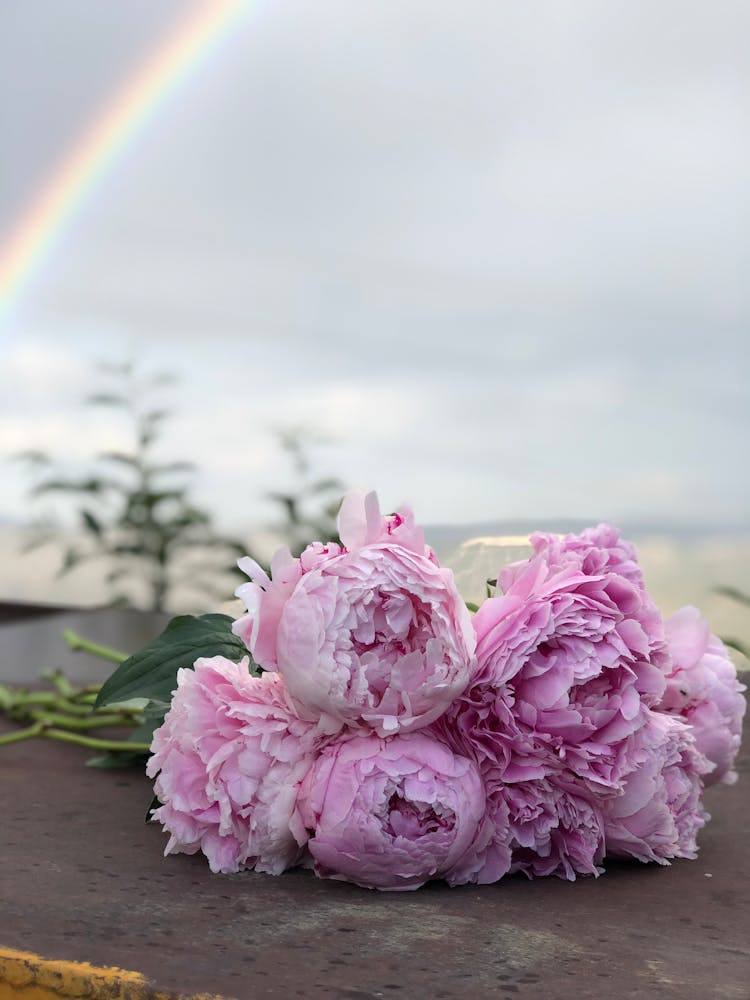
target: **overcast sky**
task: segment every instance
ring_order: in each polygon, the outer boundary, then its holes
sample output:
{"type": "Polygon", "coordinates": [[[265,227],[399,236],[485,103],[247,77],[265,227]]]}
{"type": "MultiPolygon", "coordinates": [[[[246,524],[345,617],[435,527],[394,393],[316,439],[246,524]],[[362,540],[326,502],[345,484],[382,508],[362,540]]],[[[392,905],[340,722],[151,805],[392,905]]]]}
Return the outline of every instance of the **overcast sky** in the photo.
{"type": "MultiPolygon", "coordinates": [[[[172,368],[182,381],[171,396],[177,411],[167,444],[202,468],[197,490],[228,525],[248,526],[268,518],[262,494],[279,484],[286,469],[269,429],[303,424],[335,439],[317,453],[318,468],[359,487],[378,487],[386,507],[408,498],[424,522],[456,522],[525,517],[697,522],[747,527],[750,281],[750,8],[743,2],[578,0],[451,2],[428,0],[261,0],[143,130],[89,196],[0,332],[0,453],[43,446],[71,464],[122,440],[123,429],[80,408],[95,359],[137,357],[146,367],[172,368]]],[[[59,159],[162,34],[194,8],[185,1],[28,0],[0,5],[0,242],[59,159]]],[[[23,477],[6,462],[3,516],[24,515],[23,477]]]]}

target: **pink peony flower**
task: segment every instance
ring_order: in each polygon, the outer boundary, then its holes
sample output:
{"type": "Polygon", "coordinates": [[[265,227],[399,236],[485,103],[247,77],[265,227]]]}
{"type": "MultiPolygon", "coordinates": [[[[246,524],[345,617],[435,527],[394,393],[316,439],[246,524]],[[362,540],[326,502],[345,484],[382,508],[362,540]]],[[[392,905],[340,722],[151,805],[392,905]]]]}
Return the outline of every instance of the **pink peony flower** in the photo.
{"type": "Polygon", "coordinates": [[[247,560],[240,565],[256,578],[236,591],[246,604],[249,613],[235,623],[234,631],[246,642],[257,662],[265,669],[280,671],[300,716],[316,722],[323,733],[337,733],[343,725],[369,727],[382,736],[423,727],[438,717],[467,685],[473,669],[475,640],[470,618],[449,571],[438,566],[408,511],[385,519],[380,516],[375,495],[348,497],[342,506],[340,529],[346,549],[335,546],[308,550],[296,561],[286,552],[274,558],[271,580],[247,560]]]}
{"type": "Polygon", "coordinates": [[[147,773],[156,778],[155,793],[162,804],[152,815],[171,836],[164,854],[203,851],[213,872],[235,872],[248,866],[277,875],[299,861],[307,835],[296,811],[296,790],[312,764],[315,748],[314,727],[296,717],[287,698],[282,678],[274,674],[255,677],[249,674],[247,658],[238,665],[219,656],[197,660],[194,669],[180,669],[171,706],[161,727],[154,733],[147,773]]]}
{"type": "Polygon", "coordinates": [[[710,818],[702,806],[703,777],[711,767],[697,748],[689,726],[680,719],[650,710],[646,725],[634,742],[632,755],[633,769],[625,778],[622,795],[601,800],[600,806],[603,813],[607,856],[633,857],[645,862],[654,861],[665,865],[674,857],[693,858],[697,856],[696,834],[710,818]]]}
{"type": "Polygon", "coordinates": [[[647,706],[657,702],[665,688],[664,666],[668,659],[661,621],[641,585],[635,568],[615,544],[616,531],[601,527],[552,545],[548,536],[535,536],[536,555],[524,563],[516,564],[500,577],[507,593],[485,601],[473,619],[477,640],[478,669],[468,689],[448,711],[441,729],[457,752],[467,753],[480,764],[485,780],[510,782],[540,779],[566,770],[585,780],[599,795],[619,792],[623,776],[632,769],[628,759],[631,736],[645,723],[647,706]]]}
{"type": "Polygon", "coordinates": [[[287,600],[304,574],[316,569],[346,552],[353,553],[368,545],[391,542],[436,562],[433,551],[424,544],[423,531],[415,525],[411,508],[407,507],[392,515],[381,516],[376,494],[351,492],[343,499],[339,513],[339,532],[344,544],[314,542],[305,549],[299,558],[293,558],[288,548],[278,549],[271,562],[271,577],[250,557],[241,558],[238,565],[254,582],[241,585],[235,594],[246,603],[249,614],[236,621],[234,631],[254,653],[255,661],[268,670],[276,670],[276,639],[281,613],[287,600]]]}
{"type": "MultiPolygon", "coordinates": [[[[614,572],[628,580],[640,591],[645,594],[645,587],[643,575],[634,546],[620,536],[619,531],[611,524],[602,523],[584,530],[579,534],[568,534],[561,536],[543,532],[535,532],[530,539],[534,554],[544,556],[550,565],[561,566],[571,563],[584,573],[591,576],[614,572]]],[[[506,590],[518,572],[523,570],[524,563],[520,562],[507,567],[501,573],[502,586],[506,590]]]]}
{"type": "MultiPolygon", "coordinates": [[[[530,537],[534,555],[543,557],[551,568],[574,567],[587,576],[614,574],[628,581],[639,592],[640,606],[629,611],[649,638],[650,662],[664,671],[669,668],[670,662],[662,616],[646,589],[643,575],[634,546],[622,538],[614,525],[602,523],[596,526],[585,529],[579,534],[559,536],[538,531],[530,537]]],[[[500,582],[506,593],[518,574],[524,572],[525,562],[520,562],[507,567],[500,573],[500,582]]],[[[648,700],[650,704],[656,699],[652,696],[648,700]]]]}
{"type": "Polygon", "coordinates": [[[559,767],[557,760],[551,759],[548,742],[518,721],[514,712],[515,700],[512,688],[508,683],[493,684],[491,673],[486,666],[477,673],[467,689],[430,728],[437,736],[457,753],[469,756],[478,764],[485,780],[490,784],[525,781],[545,777],[549,771],[559,767]]]}
{"type": "MultiPolygon", "coordinates": [[[[599,874],[604,845],[602,820],[597,805],[599,795],[614,794],[604,788],[593,790],[557,759],[551,759],[545,744],[517,724],[507,687],[499,689],[479,682],[430,729],[456,752],[470,756],[476,761],[485,784],[487,799],[487,818],[493,829],[487,846],[480,854],[475,881],[482,883],[493,882],[507,872],[522,871],[529,876],[554,875],[572,880],[579,874],[599,874]]],[[[624,745],[619,751],[621,757],[627,757],[624,745]]]]}
{"type": "Polygon", "coordinates": [[[706,785],[717,783],[733,784],[737,779],[737,772],[732,769],[740,746],[742,721],[746,708],[743,692],[746,688],[738,680],[736,670],[721,639],[710,633],[708,624],[695,607],[687,606],[666,620],[666,634],[674,664],[667,678],[667,688],[660,706],[660,710],[683,717],[692,727],[698,749],[712,763],[712,769],[705,779],[706,785]]]}
{"type": "Polygon", "coordinates": [[[416,526],[412,509],[407,505],[402,505],[400,511],[389,515],[381,515],[376,492],[371,492],[366,494],[352,491],[343,498],[338,518],[338,524],[340,537],[347,551],[354,552],[367,546],[384,542],[395,544],[437,562],[432,549],[425,545],[423,529],[416,526]]]}
{"type": "Polygon", "coordinates": [[[490,832],[485,825],[485,790],[476,767],[424,732],[397,735],[386,740],[373,735],[335,742],[323,750],[304,783],[300,796],[300,812],[311,834],[308,844],[319,877],[352,881],[364,887],[391,890],[415,889],[432,878],[445,878],[452,884],[470,880],[475,872],[477,851],[482,851],[490,832]]]}
{"type": "Polygon", "coordinates": [[[600,864],[604,856],[604,823],[596,799],[582,784],[568,776],[569,787],[558,777],[502,785],[502,793],[508,806],[512,871],[523,871],[528,877],[553,875],[573,881],[577,874],[598,875],[603,871],[600,864]]]}

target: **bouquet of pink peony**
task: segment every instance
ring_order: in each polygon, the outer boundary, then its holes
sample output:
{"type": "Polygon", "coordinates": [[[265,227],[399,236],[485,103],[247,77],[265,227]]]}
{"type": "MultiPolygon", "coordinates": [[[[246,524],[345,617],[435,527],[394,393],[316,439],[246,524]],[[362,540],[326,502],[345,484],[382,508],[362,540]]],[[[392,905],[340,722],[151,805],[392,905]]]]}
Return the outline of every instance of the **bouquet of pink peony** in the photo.
{"type": "Polygon", "coordinates": [[[373,493],[345,497],[339,517],[340,543],[310,545],[297,559],[283,549],[272,560],[270,575],[249,558],[239,564],[251,580],[236,591],[248,612],[234,622],[220,615],[176,619],[160,639],[117,669],[100,694],[100,704],[138,695],[150,698],[155,728],[148,767],[158,802],[151,815],[169,835],[165,854],[203,852],[213,872],[257,871],[278,874],[297,865],[311,866],[317,875],[383,890],[413,889],[438,877],[451,885],[493,882],[513,871],[575,879],[578,874],[600,874],[605,856],[660,862],[697,856],[696,835],[709,818],[701,802],[705,785],[732,781],[746,701],[726,650],[694,608],[685,608],[665,622],[649,596],[633,548],[608,524],[563,537],[536,533],[531,558],[503,569],[495,592],[472,614],[456,590],[451,570],[440,566],[408,508],[384,517],[373,493]]]}

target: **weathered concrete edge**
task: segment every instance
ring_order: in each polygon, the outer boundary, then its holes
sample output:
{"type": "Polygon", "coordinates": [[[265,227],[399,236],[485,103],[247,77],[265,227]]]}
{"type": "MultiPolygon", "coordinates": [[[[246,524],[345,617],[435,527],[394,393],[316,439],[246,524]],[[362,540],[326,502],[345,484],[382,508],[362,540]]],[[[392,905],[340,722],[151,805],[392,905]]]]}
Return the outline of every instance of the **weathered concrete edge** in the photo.
{"type": "Polygon", "coordinates": [[[4,985],[12,989],[12,997],[21,1000],[78,1000],[85,997],[95,997],[99,1000],[232,1000],[215,994],[187,994],[162,991],[140,973],[113,967],[97,967],[85,962],[46,959],[34,954],[0,946],[0,989],[4,985]]]}

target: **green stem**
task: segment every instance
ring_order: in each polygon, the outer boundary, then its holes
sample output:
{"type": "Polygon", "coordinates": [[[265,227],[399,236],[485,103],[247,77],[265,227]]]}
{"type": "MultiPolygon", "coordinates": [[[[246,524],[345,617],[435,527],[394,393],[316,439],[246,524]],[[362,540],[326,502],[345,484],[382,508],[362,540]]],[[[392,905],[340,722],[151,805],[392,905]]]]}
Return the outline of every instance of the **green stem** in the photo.
{"type": "Polygon", "coordinates": [[[95,643],[80,636],[72,630],[66,630],[63,634],[63,638],[68,644],[71,649],[75,651],[84,651],[100,658],[108,660],[119,664],[128,658],[128,654],[126,654],[108,647],[95,643]]]}
{"type": "MultiPolygon", "coordinates": [[[[0,691],[0,709],[16,720],[21,721],[30,718],[38,718],[45,712],[58,713],[85,718],[97,718],[97,714],[93,709],[92,704],[82,703],[68,700],[55,693],[45,692],[11,691],[0,691]]],[[[143,713],[141,709],[126,706],[116,711],[121,718],[139,716],[143,713]]],[[[108,714],[113,715],[111,710],[108,714]]]]}
{"type": "Polygon", "coordinates": [[[51,706],[51,710],[81,717],[89,717],[91,714],[91,707],[87,705],[63,698],[61,698],[51,706]]]}
{"type": "Polygon", "coordinates": [[[34,712],[38,714],[45,711],[56,712],[61,712],[82,717],[88,717],[92,714],[90,706],[68,701],[60,696],[54,695],[48,699],[30,698],[20,691],[13,701],[6,706],[7,713],[12,717],[18,720],[34,717],[34,712]]]}
{"type": "Polygon", "coordinates": [[[132,728],[134,724],[132,718],[125,718],[121,715],[114,714],[88,715],[83,718],[56,712],[47,712],[43,710],[35,710],[29,713],[29,717],[49,726],[61,726],[69,730],[82,730],[122,726],[128,726],[132,728]]]}
{"type": "Polygon", "coordinates": [[[12,712],[18,708],[22,708],[28,705],[55,706],[58,702],[60,696],[55,692],[33,692],[23,689],[13,690],[6,687],[3,691],[3,708],[7,711],[12,712]]]}
{"type": "Polygon", "coordinates": [[[0,745],[7,745],[41,735],[43,728],[43,723],[39,722],[25,729],[17,730],[13,732],[0,736],[0,745]]]}
{"type": "Polygon", "coordinates": [[[70,700],[79,706],[92,706],[95,702],[102,685],[99,684],[95,685],[90,685],[77,689],[75,693],[70,700]]]}
{"type": "Polygon", "coordinates": [[[72,743],[89,748],[107,751],[147,752],[151,744],[95,738],[52,728],[53,729],[42,729],[39,734],[46,738],[72,743]]]}
{"type": "Polygon", "coordinates": [[[41,675],[43,679],[51,682],[56,689],[60,696],[67,699],[75,696],[76,690],[64,673],[60,669],[51,671],[44,671],[41,675]]]}
{"type": "Polygon", "coordinates": [[[61,699],[50,706],[51,710],[61,712],[69,715],[73,715],[88,718],[97,718],[97,712],[99,717],[103,714],[112,714],[115,710],[120,717],[141,717],[143,713],[143,709],[124,705],[115,709],[111,709],[107,712],[103,712],[101,709],[93,710],[92,703],[82,703],[78,701],[69,701],[65,699],[61,699]]]}

